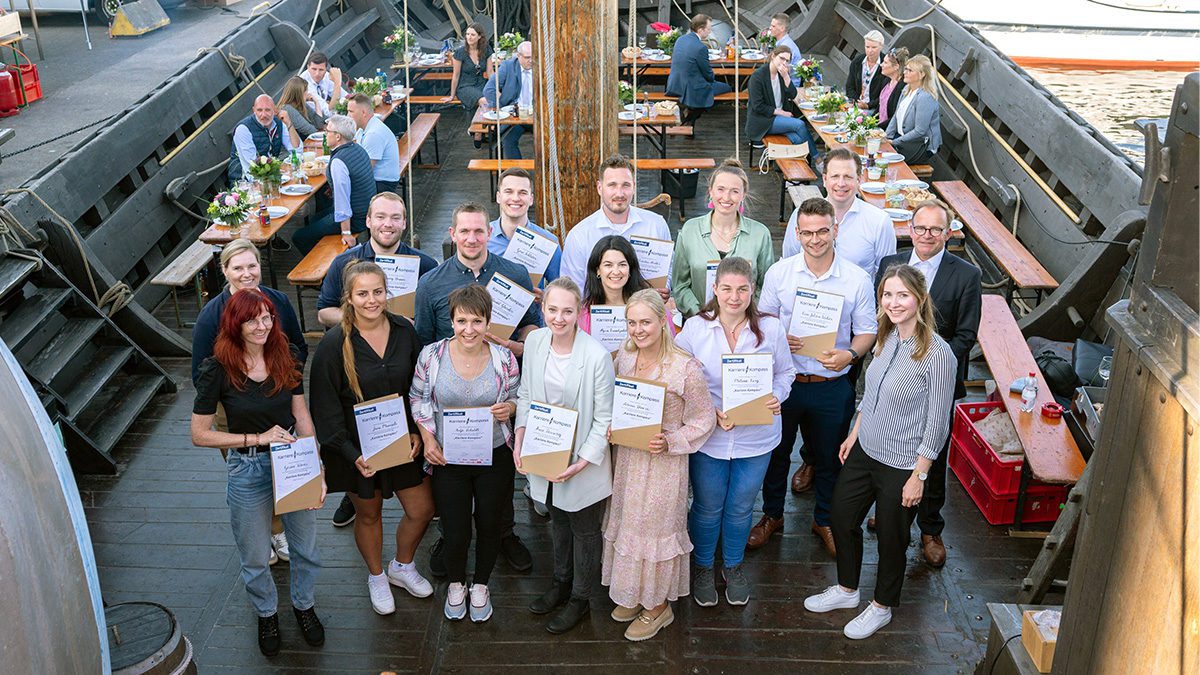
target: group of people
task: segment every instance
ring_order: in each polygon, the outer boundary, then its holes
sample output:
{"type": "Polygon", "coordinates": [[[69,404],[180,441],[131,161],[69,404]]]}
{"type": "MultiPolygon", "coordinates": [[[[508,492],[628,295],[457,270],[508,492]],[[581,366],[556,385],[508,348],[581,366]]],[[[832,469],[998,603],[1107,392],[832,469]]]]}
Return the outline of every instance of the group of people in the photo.
{"type": "Polygon", "coordinates": [[[789,218],[782,259],[777,260],[767,227],[741,213],[750,185],[737,161],[725,161],[709,177],[710,212],[688,221],[674,238],[662,217],[634,205],[633,166],[619,154],[602,162],[596,176],[601,207],[570,230],[535,287],[527,268],[503,257],[519,226],[552,236],[529,220],[534,188],[528,171],[508,169],[498,179],[496,220],[477,202],[455,208],[448,231],[455,253],[441,264],[401,241],[409,222],[400,196],[384,190],[370,198],[363,220],[370,237],[333,261],[318,300],[318,318],[329,328],[313,353],[307,400],[300,377],[309,351],[285,294],[263,286],[258,250],[245,239],[226,245],[220,260],[229,287],[202,310],[194,332],[194,444],[223,449],[229,474],[228,500],[245,586],[259,618],[259,645],[268,656],[281,648],[271,563],[275,556],[290,560],[292,606],[306,641],[322,644],[325,631],[315,611],[314,580],[319,564],[314,511],[290,512],[274,523],[269,444],[316,436],[328,492],[347,495],[336,519],[350,523],[366,568],[371,607],[382,615],[395,611],[392,585],[424,599],[435,587],[417,568],[415,553],[436,513],[440,522],[427,573],[447,579],[443,612],[448,620],[488,621],[494,611],[488,581],[499,557],[528,570],[533,558],[513,532],[514,491],[531,404],[548,402],[579,413],[568,468],[552,480],[528,474],[529,495],[550,513],[554,581],[528,606],[553,634],[570,631],[607,595],[628,640],[648,640],[675,619],[669,603],[689,594],[703,608],[719,603],[746,605],[754,587],[743,558],[781,528],[791,455],[800,432],[803,462],[792,479],[793,490],[815,485],[812,531],[837,562],[837,583],[804,601],[809,612],[858,609],[864,520],[874,504],[880,569],[872,602],[844,627],[848,638],[866,638],[889,621],[903,581],[911,524],[919,515],[924,556],[933,565],[944,563],[940,516],[952,403],[959,394],[980,317],[980,271],[945,251],[953,215],[940,201],[918,205],[911,227],[913,252],[897,254],[894,228],[882,212],[858,198],[859,157],[837,148],[827,154],[827,198],[806,199],[789,218]],[[390,394],[405,398],[413,462],[379,470],[363,459],[352,410],[356,404],[390,394]],[[735,425],[722,406],[722,354],[771,354],[770,424],[735,425]],[[609,443],[616,376],[658,381],[666,390],[661,427],[646,450],[609,443]],[[492,417],[492,455],[483,464],[450,464],[442,450],[444,410],[485,407],[492,417]],[[834,343],[815,358],[789,330],[798,288],[843,298],[834,343]],[[387,275],[373,260],[394,253],[421,257],[413,322],[388,311],[387,275]],[[484,286],[499,272],[537,296],[509,339],[491,333],[493,299],[484,286]],[[629,236],[676,240],[666,289],[650,286],[629,236]],[[590,307],[624,305],[627,334],[614,353],[591,335],[590,307]],[[404,507],[392,556],[384,561],[383,503],[394,494],[404,507]],[[855,405],[855,381],[864,369],[865,397],[855,405]],[[762,491],[764,516],[754,525],[754,503],[762,491]],[[474,568],[466,570],[473,537],[474,568]]]}

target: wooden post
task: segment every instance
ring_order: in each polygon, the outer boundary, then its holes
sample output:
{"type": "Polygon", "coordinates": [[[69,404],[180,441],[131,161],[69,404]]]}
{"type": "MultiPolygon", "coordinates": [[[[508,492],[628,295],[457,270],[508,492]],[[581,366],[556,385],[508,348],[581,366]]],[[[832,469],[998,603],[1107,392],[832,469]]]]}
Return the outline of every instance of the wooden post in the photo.
{"type": "Polygon", "coordinates": [[[532,21],[531,38],[535,63],[535,124],[534,128],[536,221],[564,238],[569,229],[599,207],[595,172],[600,160],[618,151],[616,75],[619,57],[617,0],[531,0],[532,21]]]}

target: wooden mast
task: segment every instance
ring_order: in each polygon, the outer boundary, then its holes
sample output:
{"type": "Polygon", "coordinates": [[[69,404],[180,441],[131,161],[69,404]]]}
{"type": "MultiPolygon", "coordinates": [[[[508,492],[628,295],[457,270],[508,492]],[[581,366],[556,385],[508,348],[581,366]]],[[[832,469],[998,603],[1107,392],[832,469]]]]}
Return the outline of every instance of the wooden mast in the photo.
{"type": "Polygon", "coordinates": [[[601,160],[617,151],[617,98],[616,73],[619,57],[617,0],[531,0],[531,40],[534,54],[535,118],[534,132],[536,217],[538,222],[563,238],[569,229],[599,207],[595,170],[601,160]]]}

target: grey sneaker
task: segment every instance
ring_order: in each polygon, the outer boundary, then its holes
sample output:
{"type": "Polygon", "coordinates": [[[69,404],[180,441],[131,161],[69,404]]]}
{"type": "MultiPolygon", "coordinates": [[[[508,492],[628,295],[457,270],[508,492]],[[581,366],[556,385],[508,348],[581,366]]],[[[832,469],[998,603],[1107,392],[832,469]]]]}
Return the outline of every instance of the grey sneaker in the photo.
{"type": "Polygon", "coordinates": [[[473,584],[470,588],[469,594],[470,598],[470,617],[472,622],[481,623],[486,621],[491,618],[493,611],[488,586],[480,584],[473,584]]]}
{"type": "Polygon", "coordinates": [[[467,591],[465,586],[461,583],[450,583],[447,590],[447,595],[444,610],[444,614],[446,618],[453,621],[457,621],[463,619],[467,614],[467,591]]]}
{"type": "Polygon", "coordinates": [[[725,596],[729,605],[746,605],[750,597],[750,585],[743,572],[741,564],[731,567],[727,567],[723,569],[723,577],[726,584],[725,596]]]}
{"type": "Polygon", "coordinates": [[[704,608],[714,606],[719,602],[715,584],[714,568],[704,568],[697,566],[692,567],[692,595],[696,603],[704,608]]]}

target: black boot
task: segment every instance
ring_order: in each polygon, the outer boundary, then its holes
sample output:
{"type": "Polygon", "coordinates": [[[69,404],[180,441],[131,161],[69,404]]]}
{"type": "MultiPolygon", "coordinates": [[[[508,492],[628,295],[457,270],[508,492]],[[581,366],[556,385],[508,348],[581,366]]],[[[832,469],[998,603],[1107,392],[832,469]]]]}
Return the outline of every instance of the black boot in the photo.
{"type": "Polygon", "coordinates": [[[258,641],[261,652],[268,657],[275,656],[280,651],[281,641],[277,613],[267,617],[259,617],[258,622],[258,641]]]}
{"type": "Polygon", "coordinates": [[[529,605],[529,609],[533,614],[540,615],[544,615],[553,611],[567,602],[570,598],[572,583],[571,581],[562,582],[554,581],[552,586],[544,593],[536,599],[529,605]]]}
{"type": "Polygon", "coordinates": [[[569,631],[579,624],[582,619],[590,613],[590,604],[588,600],[572,597],[559,612],[554,615],[546,625],[546,630],[553,634],[562,634],[569,631]]]}

